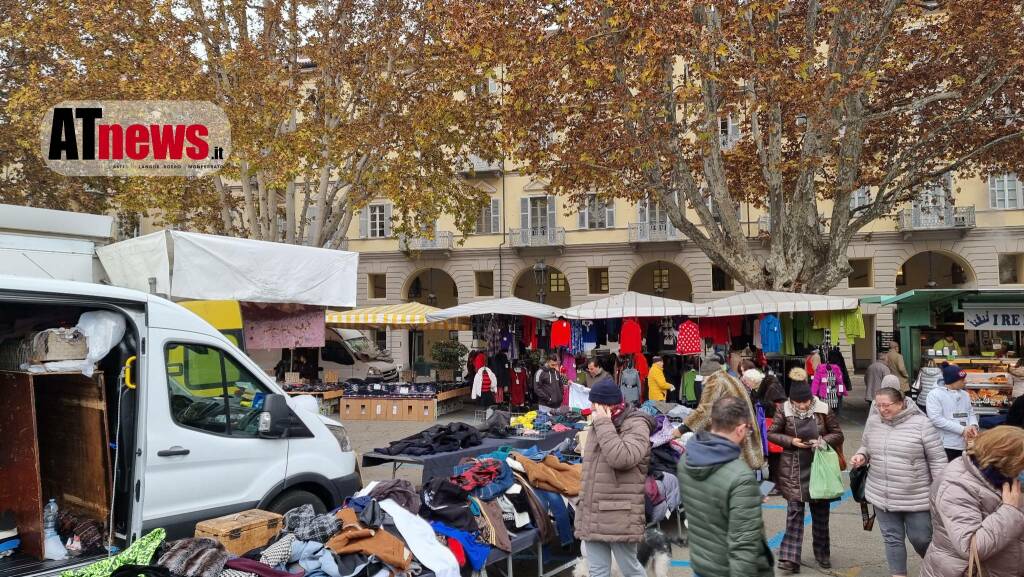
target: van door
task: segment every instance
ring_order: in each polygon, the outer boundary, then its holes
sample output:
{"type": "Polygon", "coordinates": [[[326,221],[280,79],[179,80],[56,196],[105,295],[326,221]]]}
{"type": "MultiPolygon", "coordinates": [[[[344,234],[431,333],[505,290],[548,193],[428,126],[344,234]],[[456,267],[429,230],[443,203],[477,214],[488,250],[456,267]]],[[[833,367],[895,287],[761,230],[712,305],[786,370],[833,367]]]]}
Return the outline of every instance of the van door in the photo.
{"type": "Polygon", "coordinates": [[[145,486],[143,509],[145,531],[157,526],[167,528],[169,537],[191,536],[195,522],[254,507],[269,491],[285,478],[288,441],[284,439],[260,439],[256,433],[263,397],[271,392],[254,373],[255,367],[235,357],[216,340],[201,334],[151,329],[150,385],[148,399],[145,486]]]}

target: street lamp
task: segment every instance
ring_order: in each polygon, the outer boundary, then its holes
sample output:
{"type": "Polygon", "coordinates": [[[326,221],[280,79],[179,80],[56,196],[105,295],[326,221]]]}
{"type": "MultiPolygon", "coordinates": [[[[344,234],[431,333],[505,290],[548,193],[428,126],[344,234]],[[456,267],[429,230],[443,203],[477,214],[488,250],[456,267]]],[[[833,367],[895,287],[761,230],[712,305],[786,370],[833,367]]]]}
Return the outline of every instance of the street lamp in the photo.
{"type": "Polygon", "coordinates": [[[547,272],[548,267],[542,258],[533,265],[533,271],[537,288],[538,302],[542,304],[545,302],[545,291],[547,272]]]}

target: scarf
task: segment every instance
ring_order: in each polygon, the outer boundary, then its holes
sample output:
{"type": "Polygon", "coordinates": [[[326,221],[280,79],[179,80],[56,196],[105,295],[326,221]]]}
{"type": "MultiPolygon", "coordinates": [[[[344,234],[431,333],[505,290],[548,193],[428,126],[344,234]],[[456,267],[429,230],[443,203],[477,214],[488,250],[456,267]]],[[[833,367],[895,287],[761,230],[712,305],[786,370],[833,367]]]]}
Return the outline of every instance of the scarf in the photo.
{"type": "Polygon", "coordinates": [[[805,419],[810,418],[813,414],[813,406],[805,411],[798,409],[794,403],[792,406],[794,413],[795,417],[801,419],[805,419]]]}
{"type": "Polygon", "coordinates": [[[617,420],[620,415],[625,411],[626,405],[624,401],[615,406],[611,410],[611,419],[613,422],[617,420]]]}
{"type": "Polygon", "coordinates": [[[1011,482],[1011,479],[994,467],[990,466],[983,468],[980,467],[974,456],[969,456],[972,462],[979,470],[986,479],[997,491],[1001,490],[1004,484],[1011,482]]]}

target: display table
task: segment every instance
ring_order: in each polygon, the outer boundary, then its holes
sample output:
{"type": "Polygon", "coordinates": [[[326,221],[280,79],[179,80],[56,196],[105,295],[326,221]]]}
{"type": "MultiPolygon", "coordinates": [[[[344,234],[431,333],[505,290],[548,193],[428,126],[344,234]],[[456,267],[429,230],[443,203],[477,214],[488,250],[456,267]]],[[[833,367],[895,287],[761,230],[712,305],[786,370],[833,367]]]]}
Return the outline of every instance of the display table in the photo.
{"type": "Polygon", "coordinates": [[[317,398],[321,413],[325,415],[329,415],[333,413],[339,413],[341,404],[340,400],[343,396],[343,391],[340,389],[328,391],[313,391],[309,392],[303,391],[285,391],[290,396],[297,396],[308,395],[317,398]]]}
{"type": "Polygon", "coordinates": [[[397,471],[403,464],[423,467],[422,482],[439,476],[450,477],[453,469],[463,458],[470,458],[497,450],[503,446],[525,449],[536,445],[542,450],[550,450],[577,432],[573,430],[561,432],[550,432],[542,436],[534,437],[487,438],[479,445],[456,451],[419,456],[405,455],[390,455],[374,452],[363,454],[361,463],[363,468],[392,464],[392,479],[397,471]]]}
{"type": "MultiPolygon", "coordinates": [[[[987,357],[959,357],[948,361],[964,369],[967,374],[965,387],[977,415],[994,415],[1007,410],[1012,402],[1012,379],[1006,371],[1011,363],[1015,363],[1017,359],[1003,359],[987,357]]],[[[932,357],[936,363],[947,361],[946,357],[932,357]]]]}
{"type": "Polygon", "coordinates": [[[471,387],[465,387],[440,392],[431,397],[395,394],[383,395],[346,395],[340,400],[339,413],[340,419],[352,421],[378,420],[397,421],[414,421],[433,422],[439,416],[456,410],[462,406],[462,399],[470,395],[471,387]]]}

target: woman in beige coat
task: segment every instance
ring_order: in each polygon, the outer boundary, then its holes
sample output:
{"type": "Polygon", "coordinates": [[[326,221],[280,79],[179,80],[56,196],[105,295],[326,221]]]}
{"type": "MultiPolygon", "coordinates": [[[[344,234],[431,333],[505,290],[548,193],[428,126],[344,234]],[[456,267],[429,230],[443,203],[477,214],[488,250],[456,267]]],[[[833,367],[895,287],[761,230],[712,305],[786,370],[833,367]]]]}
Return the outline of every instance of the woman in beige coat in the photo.
{"type": "Polygon", "coordinates": [[[893,342],[890,347],[886,355],[885,363],[889,369],[891,374],[897,376],[900,386],[900,391],[906,393],[909,389],[909,376],[904,359],[900,351],[900,347],[899,343],[893,342]]]}
{"type": "Polygon", "coordinates": [[[575,520],[575,536],[582,540],[591,576],[604,577],[609,576],[613,554],[624,577],[646,577],[646,571],[637,558],[637,545],[643,538],[645,527],[644,491],[651,450],[650,436],[656,423],[651,416],[633,407],[625,405],[620,388],[610,378],[597,381],[591,389],[589,399],[593,405],[593,422],[587,436],[583,457],[582,485],[575,520]]]}
{"type": "Polygon", "coordinates": [[[989,577],[1018,577],[1024,573],[1024,509],[1018,477],[1024,470],[1024,429],[1001,426],[981,434],[967,453],[949,463],[931,492],[931,507],[933,523],[933,539],[923,562],[920,575],[924,577],[962,577],[967,573],[972,548],[976,549],[983,574],[989,577]]]}

